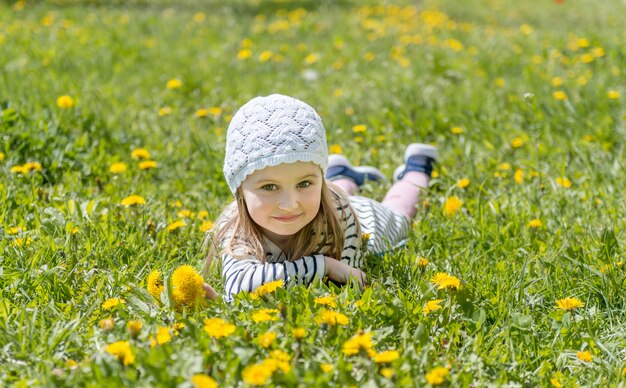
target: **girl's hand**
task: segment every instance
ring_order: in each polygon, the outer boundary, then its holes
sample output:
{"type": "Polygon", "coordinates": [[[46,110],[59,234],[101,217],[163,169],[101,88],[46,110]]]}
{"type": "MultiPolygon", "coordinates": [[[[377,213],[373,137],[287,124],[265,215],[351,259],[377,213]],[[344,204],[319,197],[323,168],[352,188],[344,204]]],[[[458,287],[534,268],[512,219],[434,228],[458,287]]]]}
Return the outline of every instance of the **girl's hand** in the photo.
{"type": "Polygon", "coordinates": [[[209,284],[205,283],[203,285],[203,289],[205,290],[206,296],[209,299],[213,300],[218,298],[220,296],[219,295],[209,284]]]}
{"type": "Polygon", "coordinates": [[[325,266],[326,270],[325,274],[330,279],[338,283],[346,284],[353,278],[357,281],[361,289],[367,284],[366,279],[366,274],[358,268],[355,268],[338,260],[329,257],[325,257],[325,266]]]}

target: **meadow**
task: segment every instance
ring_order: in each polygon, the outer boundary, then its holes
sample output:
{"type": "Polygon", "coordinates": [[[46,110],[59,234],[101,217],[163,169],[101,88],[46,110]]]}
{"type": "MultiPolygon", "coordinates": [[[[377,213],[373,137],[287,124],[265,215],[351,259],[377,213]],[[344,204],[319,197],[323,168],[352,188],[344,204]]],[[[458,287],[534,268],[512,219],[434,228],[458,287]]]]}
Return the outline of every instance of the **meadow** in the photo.
{"type": "MultiPolygon", "coordinates": [[[[625,386],[626,374],[625,162],[626,32],[621,21],[626,8],[622,1],[552,0],[292,1],[288,0],[180,1],[10,1],[0,1],[0,382],[5,386],[410,386],[625,386]],[[236,109],[252,97],[274,93],[293,95],[316,108],[325,122],[330,150],[347,156],[356,164],[376,165],[390,177],[409,142],[437,144],[441,156],[405,248],[366,259],[371,284],[362,293],[353,285],[339,287],[318,281],[309,287],[271,285],[256,293],[239,295],[233,303],[181,298],[175,291],[184,282],[193,291],[204,266],[203,238],[232,196],[222,176],[225,130],[236,109]]],[[[218,264],[203,278],[222,293],[218,264]]],[[[364,194],[380,199],[387,187],[368,185],[364,194]]]]}

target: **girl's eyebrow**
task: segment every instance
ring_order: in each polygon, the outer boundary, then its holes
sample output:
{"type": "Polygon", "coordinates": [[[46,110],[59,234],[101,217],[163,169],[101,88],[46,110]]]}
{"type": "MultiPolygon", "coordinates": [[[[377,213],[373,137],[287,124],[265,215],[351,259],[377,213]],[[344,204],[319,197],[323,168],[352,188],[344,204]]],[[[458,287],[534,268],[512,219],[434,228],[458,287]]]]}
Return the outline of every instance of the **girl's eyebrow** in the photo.
{"type": "MultiPolygon", "coordinates": [[[[307,175],[297,178],[298,182],[299,181],[306,179],[314,178],[318,178],[318,174],[307,174],[307,175]]],[[[263,178],[255,182],[258,184],[265,183],[272,183],[276,182],[276,181],[270,178],[263,178]]]]}

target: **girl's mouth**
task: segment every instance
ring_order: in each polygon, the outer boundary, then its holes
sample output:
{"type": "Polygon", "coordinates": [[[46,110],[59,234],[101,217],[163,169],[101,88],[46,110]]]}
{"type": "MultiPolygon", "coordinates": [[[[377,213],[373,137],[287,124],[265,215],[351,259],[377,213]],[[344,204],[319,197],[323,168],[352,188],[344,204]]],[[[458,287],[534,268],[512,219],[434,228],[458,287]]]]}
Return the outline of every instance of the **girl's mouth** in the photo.
{"type": "Polygon", "coordinates": [[[301,216],[300,215],[301,214],[296,215],[286,216],[277,217],[273,217],[277,220],[283,222],[289,222],[294,220],[301,216]]]}

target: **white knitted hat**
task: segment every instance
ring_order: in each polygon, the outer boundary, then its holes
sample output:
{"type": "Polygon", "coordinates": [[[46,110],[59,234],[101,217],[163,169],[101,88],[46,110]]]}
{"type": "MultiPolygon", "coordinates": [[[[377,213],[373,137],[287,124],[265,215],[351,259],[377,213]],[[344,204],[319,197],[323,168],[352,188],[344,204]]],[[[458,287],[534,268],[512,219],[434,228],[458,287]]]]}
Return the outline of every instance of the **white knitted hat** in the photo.
{"type": "Polygon", "coordinates": [[[301,101],[284,95],[275,94],[265,97],[256,97],[245,104],[236,112],[229,125],[227,133],[225,158],[223,171],[230,189],[233,194],[247,176],[260,169],[285,163],[304,162],[312,162],[320,166],[325,176],[328,159],[328,151],[325,131],[320,117],[312,107],[301,101]]]}

